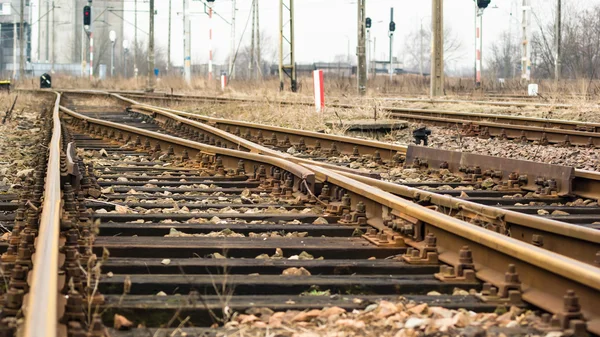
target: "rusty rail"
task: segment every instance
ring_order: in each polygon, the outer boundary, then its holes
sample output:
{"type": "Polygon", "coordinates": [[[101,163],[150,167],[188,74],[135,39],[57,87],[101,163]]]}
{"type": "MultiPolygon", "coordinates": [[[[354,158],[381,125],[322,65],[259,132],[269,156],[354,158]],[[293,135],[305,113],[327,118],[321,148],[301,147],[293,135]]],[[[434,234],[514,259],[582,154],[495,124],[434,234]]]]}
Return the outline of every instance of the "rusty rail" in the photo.
{"type": "MultiPolygon", "coordinates": [[[[600,241],[600,232],[591,229],[565,224],[561,222],[478,204],[455,198],[366,177],[356,170],[296,157],[277,151],[272,150],[260,145],[228,133],[220,129],[179,116],[185,116],[196,117],[192,114],[180,113],[174,110],[165,109],[143,105],[136,105],[133,109],[153,114],[155,118],[168,117],[190,126],[194,126],[228,139],[232,143],[243,144],[250,151],[284,159],[299,164],[316,166],[340,172],[359,181],[365,182],[371,186],[376,186],[385,191],[415,200],[427,200],[436,205],[465,212],[475,211],[488,218],[504,222],[504,226],[509,227],[512,235],[522,241],[531,243],[533,235],[542,235],[544,239],[544,248],[551,251],[591,264],[595,264],[595,257],[600,241]],[[574,244],[565,246],[565,240],[574,244]]],[[[529,162],[530,167],[523,167],[523,161],[506,159],[500,163],[493,161],[500,158],[411,146],[407,152],[407,160],[411,161],[413,156],[431,158],[433,167],[441,161],[450,162],[452,167],[457,167],[461,164],[467,164],[481,165],[482,169],[501,167],[508,172],[519,167],[521,173],[529,173],[533,176],[537,174],[556,177],[561,181],[557,182],[562,194],[572,193],[570,183],[574,176],[572,168],[529,162]]],[[[599,183],[599,175],[589,171],[585,179],[599,183]]],[[[296,130],[278,128],[293,133],[296,130]]],[[[382,144],[376,142],[369,143],[382,144]]]]}
{"type": "MultiPolygon", "coordinates": [[[[255,130],[272,131],[290,135],[296,135],[296,137],[302,137],[318,139],[322,141],[334,141],[341,146],[346,142],[350,142],[354,146],[364,145],[364,151],[374,151],[376,148],[381,154],[383,159],[387,159],[391,154],[391,150],[406,154],[409,147],[405,146],[340,136],[329,135],[313,132],[258,124],[231,120],[208,117],[176,110],[163,108],[139,103],[137,101],[118,95],[113,94],[113,97],[117,98],[134,105],[140,109],[144,109],[148,111],[158,111],[169,112],[185,118],[202,121],[218,127],[218,125],[247,127],[255,130]]],[[[578,196],[586,198],[600,200],[600,173],[576,169],[570,192],[578,196]]],[[[600,133],[597,138],[600,140],[600,133]]],[[[581,132],[574,131],[576,134],[581,132]]]]}
{"type": "MultiPolygon", "coordinates": [[[[61,105],[60,110],[67,115],[78,120],[87,125],[98,126],[107,129],[118,130],[133,136],[138,136],[158,143],[167,144],[173,146],[174,152],[182,154],[183,150],[192,150],[203,153],[220,155],[224,162],[229,161],[232,167],[236,166],[240,159],[245,159],[246,172],[252,171],[248,163],[263,164],[280,168],[290,173],[296,178],[294,182],[294,187],[299,188],[304,180],[312,191],[314,187],[314,174],[306,168],[291,162],[275,157],[261,155],[254,153],[244,152],[212,146],[159,133],[129,126],[101,120],[79,114],[61,105]]],[[[190,158],[194,153],[189,153],[190,158]]]]}
{"type": "Polygon", "coordinates": [[[33,263],[32,275],[30,275],[30,289],[25,309],[25,322],[24,337],[53,337],[57,335],[58,323],[58,287],[59,239],[61,208],[60,161],[61,126],[59,116],[60,93],[56,93],[57,97],[52,115],[53,124],[52,137],[48,150],[49,154],[48,166],[46,176],[43,206],[40,222],[39,234],[36,240],[36,251],[33,263]]]}
{"type": "MultiPolygon", "coordinates": [[[[600,299],[600,269],[587,264],[484,229],[419,205],[386,192],[378,188],[346,177],[330,170],[314,165],[305,164],[306,168],[320,181],[340,187],[351,193],[353,205],[361,200],[365,205],[370,225],[385,231],[386,225],[383,216],[410,217],[421,220],[425,233],[433,233],[438,239],[439,259],[451,265],[458,267],[460,263],[458,252],[462,246],[468,245],[473,252],[477,277],[502,289],[506,287],[505,273],[511,264],[519,271],[523,299],[561,317],[567,315],[562,296],[570,288],[577,294],[590,332],[600,333],[600,308],[596,305],[600,299]]],[[[125,126],[113,127],[143,135],[155,137],[155,133],[125,126]]],[[[86,120],[90,123],[112,127],[114,123],[100,121],[80,115],[76,117],[86,120]]],[[[405,236],[402,240],[408,245],[418,248],[423,248],[423,241],[417,241],[405,236]]],[[[232,151],[229,155],[246,156],[261,156],[255,154],[230,150],[218,149],[222,151],[232,151]]],[[[161,135],[181,144],[195,143],[174,137],[161,135]]],[[[63,108],[63,112],[75,117],[76,114],[63,108]]],[[[195,148],[210,148],[198,143],[195,148]]]]}
{"type": "MultiPolygon", "coordinates": [[[[600,290],[600,269],[590,265],[531,245],[439,213],[383,191],[377,188],[323,168],[306,165],[316,173],[318,179],[340,186],[365,198],[368,214],[387,214],[413,217],[423,221],[426,233],[433,233],[436,237],[440,260],[454,266],[458,266],[460,262],[458,252],[462,246],[467,245],[472,249],[477,278],[501,287],[505,284],[505,275],[509,264],[515,265],[522,283],[523,299],[543,309],[558,315],[569,314],[565,311],[563,296],[569,288],[577,293],[587,322],[588,330],[596,334],[600,333],[600,290]]],[[[414,247],[423,248],[423,242],[417,242],[405,237],[404,242],[414,247]]],[[[376,227],[382,225],[371,222],[376,227]]]]}

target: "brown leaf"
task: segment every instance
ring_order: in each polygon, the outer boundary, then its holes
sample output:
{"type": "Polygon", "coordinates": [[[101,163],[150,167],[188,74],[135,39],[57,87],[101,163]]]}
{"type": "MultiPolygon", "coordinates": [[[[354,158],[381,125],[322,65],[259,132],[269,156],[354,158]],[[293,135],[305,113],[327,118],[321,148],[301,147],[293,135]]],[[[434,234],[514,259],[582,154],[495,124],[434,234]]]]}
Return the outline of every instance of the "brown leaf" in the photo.
{"type": "Polygon", "coordinates": [[[131,328],[133,326],[133,322],[130,321],[125,317],[121,315],[115,313],[114,318],[114,328],[117,330],[127,330],[131,328]]]}

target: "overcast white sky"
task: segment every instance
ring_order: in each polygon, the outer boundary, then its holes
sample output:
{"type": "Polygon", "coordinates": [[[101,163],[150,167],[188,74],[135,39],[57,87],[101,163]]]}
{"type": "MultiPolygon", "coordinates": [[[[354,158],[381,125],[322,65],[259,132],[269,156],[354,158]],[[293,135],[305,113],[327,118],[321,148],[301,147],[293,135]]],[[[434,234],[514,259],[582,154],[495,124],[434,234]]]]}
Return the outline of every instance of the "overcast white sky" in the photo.
{"type": "MultiPolygon", "coordinates": [[[[356,42],[356,0],[295,0],[296,57],[298,64],[319,61],[332,61],[336,55],[347,53],[349,43],[351,55],[355,54],[356,42]]],[[[372,37],[376,40],[376,57],[383,59],[388,57],[389,40],[387,34],[387,29],[390,16],[390,8],[394,6],[394,19],[397,28],[394,40],[394,54],[402,61],[406,35],[412,30],[417,30],[422,19],[424,25],[430,24],[431,0],[367,0],[367,15],[373,19],[372,37]]],[[[474,5],[472,0],[444,0],[444,23],[462,38],[461,63],[457,66],[468,66],[473,63],[474,35],[474,5]]],[[[485,11],[483,32],[484,42],[484,58],[492,43],[504,31],[511,29],[514,34],[520,34],[520,5],[523,0],[492,0],[490,7],[485,11]]],[[[192,61],[204,63],[208,61],[208,16],[203,13],[203,5],[198,1],[191,0],[190,12],[195,12],[192,23],[192,61]]],[[[270,48],[275,52],[278,42],[279,0],[260,0],[260,19],[261,31],[271,38],[270,48]]],[[[171,58],[174,65],[181,65],[183,60],[182,0],[172,0],[172,43],[171,58]]],[[[230,44],[230,26],[221,18],[214,16],[213,46],[215,63],[226,63],[230,44]]],[[[168,0],[156,0],[156,44],[166,50],[168,35],[168,0]]],[[[252,0],[237,0],[236,40],[239,40],[248,20],[252,0]]],[[[138,14],[138,39],[147,39],[148,23],[148,0],[138,0],[138,10],[147,10],[138,14]]],[[[532,0],[534,11],[541,20],[551,17],[556,0],[532,0]]],[[[126,38],[133,40],[134,5],[133,0],[126,0],[126,18],[131,24],[126,23],[125,30],[126,38]]],[[[214,10],[229,21],[232,15],[232,0],[215,0],[214,10]]],[[[600,0],[562,0],[565,7],[581,6],[580,4],[600,3],[600,0]]],[[[250,41],[250,24],[249,23],[243,41],[244,46],[250,41]]],[[[271,53],[263,52],[265,58],[269,58],[271,53]]]]}

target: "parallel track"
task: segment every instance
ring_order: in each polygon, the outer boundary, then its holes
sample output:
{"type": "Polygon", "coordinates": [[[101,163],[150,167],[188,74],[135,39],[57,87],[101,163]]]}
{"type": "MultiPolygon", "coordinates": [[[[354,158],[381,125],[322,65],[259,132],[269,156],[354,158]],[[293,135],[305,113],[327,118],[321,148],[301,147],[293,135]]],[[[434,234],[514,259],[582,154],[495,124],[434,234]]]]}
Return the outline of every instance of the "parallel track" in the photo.
{"type": "MultiPolygon", "coordinates": [[[[419,302],[439,301],[439,297],[413,296],[435,290],[447,294],[454,286],[479,289],[482,281],[489,282],[518,304],[520,299],[556,314],[563,329],[587,329],[594,333],[600,332],[597,303],[600,280],[596,267],[476,226],[385,192],[369,184],[342,175],[352,175],[352,170],[333,171],[331,165],[301,160],[212,129],[202,129],[203,133],[221,141],[221,148],[173,136],[173,130],[147,123],[144,128],[132,127],[139,115],[129,119],[130,125],[85,116],[85,112],[62,108],[62,135],[53,134],[49,158],[55,158],[64,150],[63,162],[49,161],[47,187],[61,182],[64,201],[63,219],[42,223],[36,248],[39,253],[40,242],[55,240],[50,255],[58,252],[57,238],[50,234],[60,227],[67,240],[63,251],[68,263],[63,267],[70,281],[63,291],[69,294],[66,317],[60,322],[67,325],[71,334],[88,329],[99,335],[112,318],[92,315],[94,307],[107,316],[121,312],[152,329],[171,320],[176,314],[187,315],[196,326],[211,325],[209,309],[227,319],[230,312],[260,305],[283,309],[302,309],[338,305],[348,310],[367,306],[368,301],[412,293],[409,297],[419,302]],[[271,231],[275,228],[308,232],[306,238],[273,239],[180,237],[159,238],[174,225],[180,232],[197,234],[227,229],[242,233],[271,231]],[[351,290],[360,301],[338,302],[334,299],[296,297],[299,292],[309,290],[313,284],[337,292],[351,290]],[[306,251],[315,257],[323,255],[325,260],[270,260],[242,259],[265,253],[272,254],[279,247],[285,256],[306,251]],[[587,322],[580,321],[576,311],[564,312],[562,295],[572,288],[578,296],[587,322]],[[437,280],[431,275],[440,263],[465,267],[464,277],[437,280]],[[250,208],[243,200],[261,198],[256,210],[277,204],[287,209],[283,214],[229,212],[250,208]],[[305,267],[312,275],[293,277],[275,276],[291,265],[305,267]],[[380,231],[380,235],[350,238],[357,228],[364,230],[370,227],[380,231]],[[521,292],[515,292],[514,276],[504,280],[504,272],[514,273],[514,264],[521,280],[521,292]],[[407,252],[407,247],[420,249],[420,253],[389,260],[379,259],[407,252]],[[468,252],[458,254],[462,246],[470,246],[475,270],[469,271],[468,252]],[[81,261],[89,276],[86,280],[76,266],[77,259],[81,261]],[[153,296],[159,291],[184,295],[162,298],[153,296]],[[312,209],[306,213],[286,213],[294,207],[312,209]],[[328,225],[310,224],[317,217],[326,218],[328,225]],[[163,209],[162,214],[140,212],[150,208],[163,209]],[[332,271],[343,266],[350,269],[331,277],[332,271]],[[165,215],[163,206],[180,210],[165,215]],[[74,147],[83,148],[84,164],[74,147]],[[291,204],[283,201],[285,195],[296,198],[291,204]],[[162,218],[181,222],[160,223],[162,218]],[[245,223],[236,219],[268,222],[245,223]],[[411,263],[426,259],[426,265],[411,263]],[[228,297],[228,306],[223,305],[223,297],[228,297]],[[86,209],[94,210],[90,220],[86,209]],[[227,149],[234,143],[237,150],[227,149]],[[155,276],[142,276],[149,271],[155,276]],[[227,257],[221,260],[216,252],[227,257]],[[83,258],[74,255],[79,250],[83,258]]],[[[56,312],[39,310],[49,323],[42,334],[31,319],[31,308],[52,303],[31,295],[26,318],[26,336],[54,336],[59,326],[56,312]]],[[[472,294],[461,299],[451,296],[447,305],[482,311],[495,309],[498,300],[484,303],[472,294]]],[[[59,272],[53,268],[39,268],[37,253],[32,272],[55,279],[59,272]]],[[[44,212],[60,212],[60,202],[46,193],[49,203],[44,212]]],[[[59,297],[46,282],[37,281],[30,288],[43,287],[48,297],[59,297]]],[[[54,129],[59,125],[56,105],[54,129]]]]}

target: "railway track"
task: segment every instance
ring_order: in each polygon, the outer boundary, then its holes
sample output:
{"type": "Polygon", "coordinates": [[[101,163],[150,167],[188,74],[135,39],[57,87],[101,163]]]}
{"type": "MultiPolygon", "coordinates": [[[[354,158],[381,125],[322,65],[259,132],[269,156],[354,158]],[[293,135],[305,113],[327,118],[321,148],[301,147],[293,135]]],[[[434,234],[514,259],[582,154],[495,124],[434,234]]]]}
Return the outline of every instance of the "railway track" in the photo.
{"type": "MultiPolygon", "coordinates": [[[[357,175],[352,168],[291,156],[222,131],[197,126],[213,145],[198,142],[189,126],[199,122],[178,120],[187,127],[180,128],[158,112],[153,116],[111,111],[59,108],[60,96],[50,119],[46,181],[39,231],[23,230],[12,233],[24,238],[18,242],[19,260],[12,266],[9,293],[23,275],[14,271],[24,264],[33,249],[32,237],[37,233],[29,290],[24,310],[26,336],[83,335],[136,335],[164,329],[162,333],[215,334],[223,330],[202,328],[214,325],[232,327],[286,310],[305,323],[318,318],[325,306],[346,312],[358,309],[383,311],[382,300],[397,301],[402,294],[407,308],[422,305],[464,308],[477,312],[494,311],[499,305],[527,309],[533,306],[556,315],[540,317],[527,328],[542,332],[562,330],[575,335],[599,332],[597,298],[600,285],[597,267],[477,226],[442,213],[431,203],[401,198],[371,185],[370,174],[357,175]],[[105,326],[130,324],[118,314],[134,322],[129,331],[106,330],[105,326]],[[332,296],[310,296],[321,291],[332,296]],[[258,310],[266,306],[276,311],[258,310]]],[[[3,327],[9,336],[17,327],[3,309],[3,327]]],[[[17,318],[23,298],[6,296],[17,318]]],[[[398,151],[390,149],[379,154],[391,163],[398,151]]],[[[501,326],[505,334],[523,333],[521,327],[501,326]]],[[[313,148],[316,138],[306,137],[306,143],[313,148]]],[[[585,233],[580,227],[570,226],[568,231],[585,233]]],[[[27,222],[35,227],[35,217],[28,217],[27,222]]],[[[2,261],[15,254],[6,252],[2,261]]],[[[284,330],[286,323],[273,328],[284,330]]]]}
{"type": "MultiPolygon", "coordinates": [[[[434,205],[447,213],[519,239],[580,260],[594,264],[600,241],[597,219],[600,209],[595,201],[599,198],[595,191],[600,181],[598,174],[558,166],[464,154],[459,159],[452,152],[414,147],[405,147],[378,142],[229,120],[216,119],[164,109],[133,104],[129,118],[138,118],[137,125],[152,125],[186,138],[212,145],[235,147],[286,159],[300,164],[319,165],[329,169],[342,170],[350,174],[359,174],[377,178],[383,174],[389,181],[395,179],[389,172],[398,172],[406,177],[402,185],[418,189],[423,192],[405,192],[403,196],[417,199],[421,196],[436,195],[434,205]],[[583,249],[573,250],[563,244],[567,233],[573,245],[583,249]],[[409,179],[415,175],[422,176],[419,182],[409,179]],[[203,124],[181,117],[187,117],[202,120],[203,124]],[[296,149],[294,155],[288,155],[290,148],[296,149]],[[571,224],[577,225],[579,229],[573,230],[571,224]],[[441,166],[447,167],[441,170],[434,169],[441,166]]],[[[113,121],[122,121],[123,112],[89,115],[113,121]]],[[[399,190],[393,188],[384,190],[394,193],[399,190]]]]}
{"type": "MultiPolygon", "coordinates": [[[[462,112],[428,109],[417,109],[389,106],[377,107],[383,113],[387,113],[391,117],[409,121],[441,126],[458,127],[464,135],[469,136],[486,138],[495,137],[526,142],[536,142],[542,144],[554,144],[568,146],[575,146],[600,147],[600,123],[581,122],[555,119],[504,115],[462,112]]],[[[159,105],[173,100],[182,101],[199,101],[219,103],[246,103],[259,102],[255,99],[249,99],[218,97],[186,96],[170,95],[146,95],[129,93],[122,96],[145,102],[154,102],[159,105]]],[[[362,108],[358,105],[338,103],[327,104],[331,107],[350,109],[362,108]]],[[[279,101],[275,103],[287,105],[294,104],[311,105],[312,103],[304,101],[279,101]]],[[[415,99],[406,99],[405,102],[430,102],[426,100],[415,99]]],[[[548,104],[544,107],[556,108],[561,106],[548,104]]],[[[450,101],[457,103],[467,103],[471,101],[450,101]]],[[[504,103],[513,106],[520,106],[516,103],[504,103]]]]}

